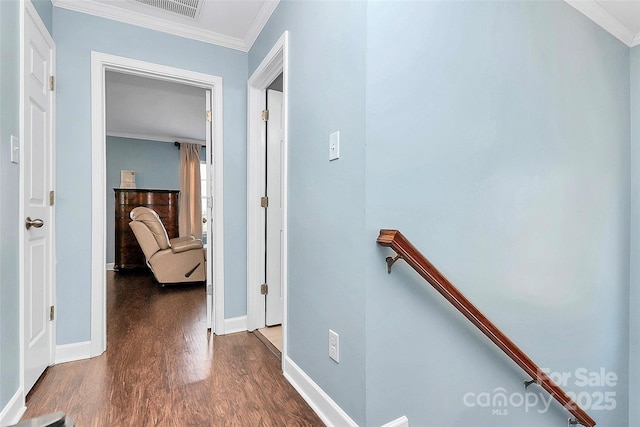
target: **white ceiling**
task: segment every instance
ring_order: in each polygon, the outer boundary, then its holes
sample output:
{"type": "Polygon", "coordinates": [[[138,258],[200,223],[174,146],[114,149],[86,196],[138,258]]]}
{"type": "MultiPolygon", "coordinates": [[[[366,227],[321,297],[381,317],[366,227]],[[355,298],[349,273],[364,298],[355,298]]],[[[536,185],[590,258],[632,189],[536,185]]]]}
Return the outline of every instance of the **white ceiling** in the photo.
{"type": "Polygon", "coordinates": [[[630,47],[640,44],[640,0],[564,0],[630,47]]]}
{"type": "Polygon", "coordinates": [[[131,0],[52,0],[54,6],[99,16],[206,42],[247,52],[251,47],[278,4],[279,0],[201,0],[202,6],[200,14],[194,19],[186,17],[159,9],[131,0]]]}
{"type": "Polygon", "coordinates": [[[108,71],[106,75],[106,121],[107,135],[164,142],[190,142],[204,144],[206,119],[205,98],[205,89],[143,77],[108,71]]]}

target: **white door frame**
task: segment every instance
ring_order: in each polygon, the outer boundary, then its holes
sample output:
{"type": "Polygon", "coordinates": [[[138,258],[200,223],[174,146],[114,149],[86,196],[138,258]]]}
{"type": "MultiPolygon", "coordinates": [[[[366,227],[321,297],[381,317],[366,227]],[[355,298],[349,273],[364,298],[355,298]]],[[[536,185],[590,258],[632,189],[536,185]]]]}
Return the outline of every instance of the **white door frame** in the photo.
{"type": "Polygon", "coordinates": [[[92,51],[91,58],[92,149],[92,296],[91,319],[91,357],[101,355],[106,349],[106,192],[106,135],[105,72],[110,70],[210,89],[213,97],[213,149],[214,173],[213,194],[214,210],[212,255],[207,264],[209,269],[213,268],[213,299],[214,315],[212,329],[216,334],[224,334],[224,283],[223,172],[223,126],[222,77],[215,76],[167,66],[92,51]]]}
{"type": "Polygon", "coordinates": [[[279,74],[283,72],[283,120],[284,126],[283,149],[283,264],[282,272],[284,309],[283,314],[283,355],[287,355],[286,325],[287,319],[288,241],[288,207],[288,54],[288,32],[285,32],[275,44],[248,80],[248,124],[247,163],[247,327],[249,332],[265,326],[265,300],[259,289],[264,277],[265,262],[264,258],[265,246],[264,236],[265,222],[264,210],[260,205],[260,199],[264,194],[265,182],[266,136],[264,123],[261,119],[261,113],[264,108],[267,88],[279,74]]]}
{"type": "MultiPolygon", "coordinates": [[[[20,68],[19,134],[20,138],[19,145],[19,162],[20,166],[19,181],[19,192],[20,196],[18,213],[21,226],[18,233],[19,237],[19,308],[20,384],[21,402],[24,406],[25,391],[24,387],[25,351],[24,347],[25,333],[24,315],[25,311],[25,277],[24,242],[25,229],[22,222],[25,217],[24,206],[25,191],[24,186],[24,148],[25,122],[24,111],[25,107],[24,98],[26,88],[24,79],[26,19],[30,18],[52,47],[53,51],[50,73],[54,77],[56,68],[56,50],[55,43],[31,1],[21,1],[20,12],[20,68]]],[[[48,304],[55,306],[56,285],[55,222],[55,209],[50,206],[50,218],[47,227],[49,233],[50,248],[48,269],[49,273],[49,299],[48,304]]],[[[51,137],[51,150],[49,158],[49,177],[51,190],[55,191],[55,120],[55,93],[51,95],[50,108],[50,117],[49,130],[51,137]]],[[[50,326],[50,346],[49,360],[52,364],[55,358],[56,340],[56,321],[51,321],[50,326]]]]}

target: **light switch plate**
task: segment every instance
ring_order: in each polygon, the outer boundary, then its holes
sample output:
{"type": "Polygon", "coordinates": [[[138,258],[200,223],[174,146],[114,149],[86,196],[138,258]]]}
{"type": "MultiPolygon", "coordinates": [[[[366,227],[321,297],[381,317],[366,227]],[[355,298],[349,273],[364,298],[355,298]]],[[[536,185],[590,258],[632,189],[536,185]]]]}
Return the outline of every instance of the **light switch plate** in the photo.
{"type": "Polygon", "coordinates": [[[19,143],[19,139],[11,134],[11,150],[10,159],[12,163],[18,164],[19,162],[19,152],[20,148],[19,143]]]}
{"type": "Polygon", "coordinates": [[[339,152],[340,138],[339,131],[337,131],[330,134],[329,161],[336,160],[338,159],[340,154],[339,152]]]}
{"type": "Polygon", "coordinates": [[[339,334],[329,328],[329,357],[339,364],[340,355],[339,350],[339,334]]]}

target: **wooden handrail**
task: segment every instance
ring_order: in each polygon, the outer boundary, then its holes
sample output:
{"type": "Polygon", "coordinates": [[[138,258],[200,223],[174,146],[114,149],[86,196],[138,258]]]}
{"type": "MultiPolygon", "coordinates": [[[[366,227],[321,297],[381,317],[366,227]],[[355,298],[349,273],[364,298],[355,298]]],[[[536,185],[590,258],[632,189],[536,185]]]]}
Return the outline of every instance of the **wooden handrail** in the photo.
{"type": "MultiPolygon", "coordinates": [[[[574,416],[576,421],[587,427],[594,427],[596,422],[568,396],[566,392],[560,387],[543,371],[513,342],[489,320],[440,272],[397,230],[388,230],[382,229],[376,242],[383,246],[391,248],[438,291],[442,295],[519,366],[538,384],[574,416]]],[[[396,259],[387,258],[389,270],[396,259]]]]}

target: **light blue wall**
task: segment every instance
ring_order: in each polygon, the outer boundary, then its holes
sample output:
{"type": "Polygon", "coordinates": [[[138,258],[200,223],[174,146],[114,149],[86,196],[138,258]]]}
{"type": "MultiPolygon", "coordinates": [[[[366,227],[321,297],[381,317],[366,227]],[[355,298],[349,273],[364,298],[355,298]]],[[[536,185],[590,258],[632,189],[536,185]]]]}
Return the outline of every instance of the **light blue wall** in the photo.
{"type": "MultiPolygon", "coordinates": [[[[589,394],[615,392],[616,410],[589,410],[600,426],[627,425],[639,416],[629,405],[627,377],[639,379],[638,362],[628,356],[638,354],[639,311],[629,311],[630,299],[640,293],[637,267],[628,261],[638,254],[637,228],[629,225],[638,212],[638,80],[640,57],[563,2],[393,2],[282,2],[249,55],[56,8],[53,12],[54,37],[58,48],[57,154],[58,238],[58,344],[89,340],[90,305],[90,162],[90,50],[95,50],[224,76],[225,116],[226,318],[245,314],[245,206],[246,172],[245,127],[247,78],[285,29],[290,30],[289,347],[290,357],[361,425],[378,425],[405,414],[415,426],[459,425],[528,427],[566,422],[567,414],[555,405],[545,414],[508,406],[509,416],[491,415],[491,408],[464,406],[465,393],[492,392],[501,386],[510,395],[521,392],[524,375],[401,262],[389,277],[383,267],[388,251],[374,245],[379,227],[398,227],[501,328],[543,367],[575,373],[575,368],[614,371],[620,379],[616,387],[577,387],[571,379],[568,389],[589,394]],[[342,361],[338,366],[327,358],[327,329],[340,332],[342,361]],[[328,133],[341,130],[341,160],[328,163],[328,133]]],[[[17,389],[18,359],[17,168],[8,162],[8,135],[18,133],[17,1],[0,1],[0,147],[0,356],[0,403],[3,407],[17,389]]],[[[639,393],[634,385],[629,398],[637,400],[639,393]]]]}
{"type": "Polygon", "coordinates": [[[42,20],[50,34],[52,33],[53,23],[53,6],[51,0],[31,0],[32,3],[38,14],[42,20]]]}
{"type": "Polygon", "coordinates": [[[629,217],[629,49],[564,2],[370,2],[367,17],[367,150],[366,201],[368,246],[367,285],[367,425],[377,425],[406,414],[413,425],[434,426],[472,425],[476,427],[561,425],[569,415],[556,405],[541,415],[542,405],[528,411],[514,403],[506,406],[509,415],[492,415],[492,407],[467,406],[462,399],[468,393],[494,393],[502,387],[508,396],[522,394],[524,374],[425,282],[401,262],[389,277],[384,270],[384,258],[391,252],[373,244],[379,228],[398,228],[492,320],[543,368],[572,373],[566,388],[596,402],[606,392],[615,393],[615,410],[589,410],[600,426],[628,425],[629,217]],[[598,372],[601,367],[618,375],[616,387],[578,386],[575,369],[582,368],[598,372]]]}
{"type": "Polygon", "coordinates": [[[114,202],[114,188],[120,188],[120,170],[135,170],[137,188],[146,189],[159,189],[180,190],[180,150],[172,143],[124,138],[114,137],[107,137],[106,162],[107,242],[106,263],[113,263],[115,259],[114,202]]]}
{"type": "MultiPolygon", "coordinates": [[[[629,402],[640,402],[640,356],[640,308],[637,303],[640,299],[640,229],[638,225],[640,217],[640,47],[633,47],[630,52],[630,82],[631,104],[630,122],[631,128],[631,183],[630,192],[631,212],[630,257],[630,282],[629,305],[630,312],[629,335],[630,358],[629,363],[629,402]]],[[[640,420],[640,405],[629,404],[630,413],[629,420],[640,420]]]]}
{"type": "Polygon", "coordinates": [[[376,426],[406,414],[414,426],[537,426],[565,422],[569,415],[554,402],[550,409],[507,406],[508,415],[492,415],[492,408],[464,405],[464,395],[503,390],[518,403],[525,375],[402,262],[387,276],[383,258],[391,254],[374,243],[380,228],[400,228],[456,285],[543,368],[572,373],[566,388],[596,402],[605,392],[614,393],[615,410],[590,409],[599,425],[628,425],[629,243],[630,134],[629,49],[564,2],[282,2],[249,54],[250,75],[285,29],[290,31],[289,236],[289,354],[358,424],[376,426]],[[341,353],[367,368],[332,364],[326,355],[327,329],[335,326],[341,337],[341,353]],[[601,367],[619,376],[616,386],[592,387],[577,385],[576,368],[596,373],[601,367]],[[343,158],[334,164],[326,161],[328,132],[340,129],[343,158]]]}
{"type": "Polygon", "coordinates": [[[19,37],[19,16],[20,2],[13,0],[0,2],[0,185],[0,399],[0,409],[4,407],[18,390],[20,378],[19,374],[19,296],[18,241],[19,219],[18,215],[19,195],[18,191],[19,181],[19,166],[10,162],[10,135],[19,136],[19,74],[20,60],[19,37]]]}
{"type": "Polygon", "coordinates": [[[246,315],[246,196],[246,101],[247,57],[245,53],[54,7],[53,19],[54,37],[57,47],[57,194],[57,235],[66,237],[57,241],[57,299],[58,305],[57,344],[87,341],[90,337],[91,275],[91,241],[86,237],[91,235],[91,143],[90,56],[92,50],[215,75],[223,77],[224,115],[224,155],[225,173],[224,192],[225,226],[225,318],[246,315]]]}
{"type": "Polygon", "coordinates": [[[268,24],[249,54],[250,75],[285,30],[290,30],[289,97],[289,213],[288,350],[289,356],[358,423],[363,424],[365,420],[365,356],[364,327],[365,297],[364,276],[365,246],[369,244],[364,233],[365,102],[364,81],[365,66],[366,2],[281,2],[268,24]],[[340,334],[340,365],[333,362],[327,354],[329,328],[340,334]],[[329,133],[340,131],[341,148],[339,161],[328,161],[329,133]]]}

